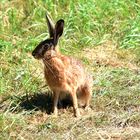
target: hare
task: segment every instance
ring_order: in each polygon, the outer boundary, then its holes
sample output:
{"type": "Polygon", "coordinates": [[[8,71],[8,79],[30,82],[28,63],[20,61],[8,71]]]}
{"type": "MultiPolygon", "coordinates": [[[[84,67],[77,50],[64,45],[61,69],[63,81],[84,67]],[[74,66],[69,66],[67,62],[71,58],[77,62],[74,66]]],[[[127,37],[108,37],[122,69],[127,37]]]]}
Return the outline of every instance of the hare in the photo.
{"type": "Polygon", "coordinates": [[[86,73],[84,68],[80,61],[77,60],[72,57],[70,57],[63,55],[59,52],[58,45],[58,41],[63,32],[64,26],[64,20],[62,19],[58,20],[56,24],[54,25],[49,16],[47,14],[46,17],[50,38],[43,41],[36,47],[32,53],[33,57],[37,59],[41,59],[43,61],[44,65],[44,72],[46,81],[48,85],[53,92],[54,97],[53,98],[53,112],[55,116],[57,116],[58,112],[57,106],[59,99],[64,98],[66,94],[70,95],[71,98],[73,103],[74,116],[76,117],[80,116],[80,113],[78,108],[78,104],[77,100],[78,98],[85,102],[84,103],[84,108],[88,108],[92,93],[92,78],[90,75],[86,73]]]}

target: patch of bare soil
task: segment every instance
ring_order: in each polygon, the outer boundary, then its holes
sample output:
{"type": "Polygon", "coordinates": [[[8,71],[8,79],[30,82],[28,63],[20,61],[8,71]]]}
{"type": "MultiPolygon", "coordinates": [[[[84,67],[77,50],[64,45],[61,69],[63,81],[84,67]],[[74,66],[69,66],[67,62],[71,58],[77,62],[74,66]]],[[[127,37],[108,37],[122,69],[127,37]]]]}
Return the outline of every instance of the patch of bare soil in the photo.
{"type": "Polygon", "coordinates": [[[94,48],[85,48],[83,51],[83,56],[84,56],[89,60],[90,60],[91,63],[101,66],[103,65],[104,66],[108,66],[120,68],[127,68],[133,71],[134,71],[138,72],[136,71],[140,70],[140,69],[135,62],[136,56],[133,52],[133,50],[129,49],[118,49],[116,45],[109,41],[101,45],[97,46],[94,48]]]}

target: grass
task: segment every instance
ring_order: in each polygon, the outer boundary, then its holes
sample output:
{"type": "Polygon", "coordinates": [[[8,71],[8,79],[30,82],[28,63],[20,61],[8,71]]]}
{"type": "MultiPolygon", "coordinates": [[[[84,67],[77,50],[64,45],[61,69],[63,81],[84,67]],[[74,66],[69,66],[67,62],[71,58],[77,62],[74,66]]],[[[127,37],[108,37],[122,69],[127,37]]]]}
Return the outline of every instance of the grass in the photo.
{"type": "Polygon", "coordinates": [[[54,139],[76,139],[80,140],[85,139],[127,139],[134,140],[139,139],[140,135],[140,60],[140,2],[135,0],[108,0],[90,0],[86,1],[84,0],[70,1],[62,0],[58,1],[42,0],[38,0],[37,2],[30,0],[1,0],[0,7],[0,80],[1,85],[0,90],[0,139],[4,140],[23,139],[35,139],[39,140],[54,139]],[[59,43],[61,52],[66,55],[74,56],[79,58],[91,72],[94,78],[93,85],[93,93],[90,111],[85,111],[80,108],[82,116],[81,118],[73,118],[72,107],[60,108],[58,118],[53,118],[50,114],[52,104],[51,95],[47,86],[44,86],[45,82],[43,74],[43,68],[41,64],[31,56],[31,52],[39,42],[47,37],[48,33],[45,18],[46,10],[55,21],[62,17],[65,21],[65,27],[64,34],[59,43]]]}

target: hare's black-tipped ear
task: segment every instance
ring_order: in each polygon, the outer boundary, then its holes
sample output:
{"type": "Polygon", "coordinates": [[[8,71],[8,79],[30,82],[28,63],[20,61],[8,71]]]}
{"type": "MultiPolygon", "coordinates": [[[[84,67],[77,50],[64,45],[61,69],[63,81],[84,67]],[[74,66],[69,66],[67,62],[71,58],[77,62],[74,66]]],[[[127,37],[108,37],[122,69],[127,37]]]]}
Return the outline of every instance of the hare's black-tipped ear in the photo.
{"type": "Polygon", "coordinates": [[[58,21],[57,22],[55,26],[55,32],[54,41],[54,45],[56,45],[60,36],[63,34],[64,25],[64,21],[65,20],[61,19],[58,21]]]}
{"type": "Polygon", "coordinates": [[[53,23],[49,16],[47,15],[49,14],[46,14],[46,18],[49,32],[50,36],[50,38],[54,37],[55,28],[53,23]]]}

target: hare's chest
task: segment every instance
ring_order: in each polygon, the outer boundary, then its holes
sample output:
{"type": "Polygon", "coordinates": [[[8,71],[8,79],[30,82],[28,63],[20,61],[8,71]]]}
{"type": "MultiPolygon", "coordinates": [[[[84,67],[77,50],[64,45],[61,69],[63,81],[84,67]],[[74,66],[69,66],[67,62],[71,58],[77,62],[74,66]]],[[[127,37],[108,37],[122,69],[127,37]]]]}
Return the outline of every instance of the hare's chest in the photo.
{"type": "Polygon", "coordinates": [[[61,87],[65,80],[64,72],[64,68],[56,65],[55,66],[51,66],[46,68],[45,66],[45,71],[44,69],[45,73],[45,78],[48,85],[48,86],[53,87],[61,87]]]}

